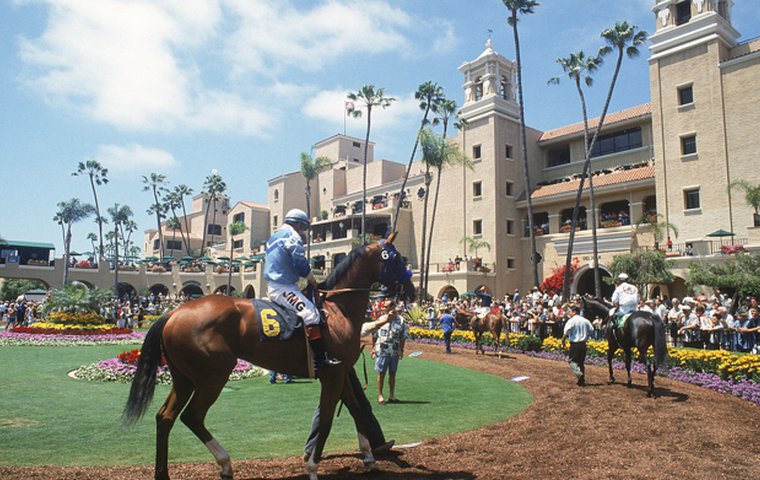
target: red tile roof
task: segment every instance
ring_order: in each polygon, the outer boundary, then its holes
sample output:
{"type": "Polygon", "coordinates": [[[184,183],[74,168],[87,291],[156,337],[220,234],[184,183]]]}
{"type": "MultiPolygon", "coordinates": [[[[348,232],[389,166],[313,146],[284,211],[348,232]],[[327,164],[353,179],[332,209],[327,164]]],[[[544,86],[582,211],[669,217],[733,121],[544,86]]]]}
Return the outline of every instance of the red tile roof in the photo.
{"type": "MultiPolygon", "coordinates": [[[[655,168],[653,164],[646,166],[604,174],[598,174],[594,176],[594,188],[627,183],[648,179],[654,179],[655,175],[655,168]]],[[[533,199],[542,198],[578,190],[580,179],[575,180],[540,186],[532,192],[531,197],[533,199]]],[[[584,190],[588,190],[588,182],[584,182],[584,190]]]]}
{"type": "MultiPolygon", "coordinates": [[[[618,112],[608,113],[605,119],[605,123],[603,129],[616,123],[645,116],[651,115],[651,105],[647,103],[641,105],[629,108],[618,112]]],[[[540,138],[539,142],[550,140],[565,136],[583,132],[583,122],[578,123],[562,127],[544,132],[540,138]]],[[[589,120],[589,129],[596,128],[599,122],[599,117],[589,120]]]]}

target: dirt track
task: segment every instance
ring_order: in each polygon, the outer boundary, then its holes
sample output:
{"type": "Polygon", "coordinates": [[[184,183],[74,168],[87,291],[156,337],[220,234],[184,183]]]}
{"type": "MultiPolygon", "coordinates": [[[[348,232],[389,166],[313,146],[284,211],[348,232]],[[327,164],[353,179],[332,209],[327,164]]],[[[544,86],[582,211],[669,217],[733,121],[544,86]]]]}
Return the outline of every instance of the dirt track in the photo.
{"type": "MultiPolygon", "coordinates": [[[[320,465],[320,479],[544,479],[565,478],[588,479],[613,478],[760,479],[760,408],[749,402],[690,385],[659,378],[656,382],[656,399],[645,397],[645,375],[634,375],[634,388],[606,384],[606,369],[587,367],[587,387],[576,387],[567,364],[512,354],[505,358],[476,357],[472,351],[458,350],[452,355],[442,355],[442,348],[417,344],[414,349],[423,351],[426,358],[510,378],[520,375],[531,376],[523,384],[536,398],[536,403],[520,416],[470,432],[438,438],[417,447],[398,451],[378,461],[376,472],[364,472],[358,453],[328,454],[320,465]]],[[[0,478],[60,480],[87,479],[152,479],[152,466],[108,468],[45,467],[23,468],[0,467],[0,478]]],[[[306,479],[300,457],[234,462],[235,478],[239,480],[276,479],[306,479]]],[[[218,479],[218,467],[212,462],[198,464],[170,465],[172,479],[218,479]]]]}

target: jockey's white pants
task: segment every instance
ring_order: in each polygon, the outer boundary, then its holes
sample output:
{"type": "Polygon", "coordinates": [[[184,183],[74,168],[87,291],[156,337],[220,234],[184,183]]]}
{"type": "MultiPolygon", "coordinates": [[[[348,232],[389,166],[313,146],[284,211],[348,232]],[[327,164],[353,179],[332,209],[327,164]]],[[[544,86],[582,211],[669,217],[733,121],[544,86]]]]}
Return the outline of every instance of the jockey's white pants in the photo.
{"type": "Polygon", "coordinates": [[[270,300],[287,309],[297,314],[302,319],[305,326],[311,326],[318,325],[320,321],[320,315],[315,305],[304,296],[297,286],[297,284],[291,285],[278,284],[270,282],[268,285],[267,294],[270,300]]]}

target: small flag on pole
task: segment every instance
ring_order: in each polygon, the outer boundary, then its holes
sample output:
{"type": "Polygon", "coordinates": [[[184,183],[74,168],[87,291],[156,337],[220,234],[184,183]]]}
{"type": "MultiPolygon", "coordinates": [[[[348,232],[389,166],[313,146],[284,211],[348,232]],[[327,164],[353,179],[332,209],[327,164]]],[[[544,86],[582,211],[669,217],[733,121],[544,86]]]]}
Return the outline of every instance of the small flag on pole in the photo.
{"type": "Polygon", "coordinates": [[[346,111],[350,111],[354,109],[355,107],[355,106],[354,102],[350,101],[346,101],[345,103],[345,107],[346,111]]]}

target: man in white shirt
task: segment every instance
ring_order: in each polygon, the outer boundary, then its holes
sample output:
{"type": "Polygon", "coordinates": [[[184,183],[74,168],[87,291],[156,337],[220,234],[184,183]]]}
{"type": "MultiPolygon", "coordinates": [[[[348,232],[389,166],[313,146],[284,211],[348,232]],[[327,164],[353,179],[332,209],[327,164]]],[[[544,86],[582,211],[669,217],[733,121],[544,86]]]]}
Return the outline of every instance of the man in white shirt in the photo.
{"type": "Polygon", "coordinates": [[[615,314],[617,321],[616,329],[622,327],[621,320],[625,315],[634,312],[639,304],[640,298],[637,287],[627,282],[629,276],[625,273],[620,273],[618,277],[617,286],[612,295],[611,300],[616,310],[615,314]]]}
{"type": "Polygon", "coordinates": [[[587,347],[586,343],[593,331],[593,325],[585,318],[579,315],[580,309],[575,303],[569,306],[570,311],[573,316],[566,322],[562,339],[562,349],[565,350],[566,341],[570,340],[569,361],[570,368],[577,378],[577,385],[581,387],[585,385],[585,359],[587,351],[587,347]]]}

